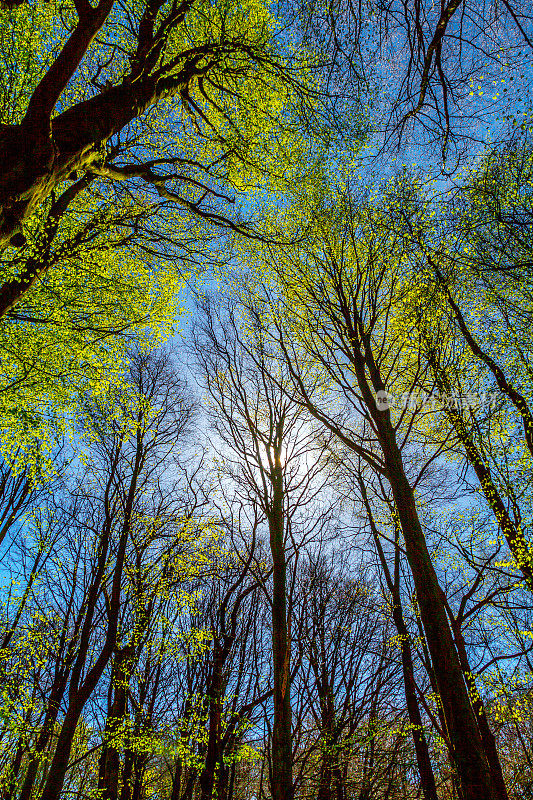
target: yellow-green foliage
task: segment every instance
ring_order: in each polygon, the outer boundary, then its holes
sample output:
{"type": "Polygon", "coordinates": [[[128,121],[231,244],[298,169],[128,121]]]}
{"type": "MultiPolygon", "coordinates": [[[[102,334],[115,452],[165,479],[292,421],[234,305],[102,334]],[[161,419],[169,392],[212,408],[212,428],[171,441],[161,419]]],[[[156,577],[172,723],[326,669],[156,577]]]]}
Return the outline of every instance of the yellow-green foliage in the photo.
{"type": "Polygon", "coordinates": [[[58,431],[65,433],[76,417],[79,398],[86,395],[101,397],[119,382],[124,369],[126,352],[133,339],[145,350],[160,345],[172,330],[179,316],[185,277],[176,265],[168,262],[152,263],[148,257],[134,247],[126,249],[113,246],[113,232],[102,227],[98,242],[92,241],[88,247],[81,246],[58,261],[10,315],[0,320],[0,349],[3,367],[0,388],[0,434],[3,452],[7,458],[18,449],[29,450],[37,439],[47,450],[58,431]]]}
{"type": "MultiPolygon", "coordinates": [[[[309,168],[305,158],[314,149],[298,122],[295,83],[313,89],[313,57],[291,45],[289,36],[280,37],[279,25],[266,1],[236,2],[194,3],[182,23],[168,34],[157,66],[164,69],[176,58],[176,65],[165,75],[177,75],[184,62],[178,54],[204,44],[224,46],[224,54],[212,64],[206,76],[190,87],[191,102],[165,97],[127,127],[124,160],[179,159],[178,167],[164,167],[163,172],[175,171],[179,177],[164,186],[182,199],[158,209],[158,191],[141,182],[117,196],[100,180],[97,191],[83,192],[63,219],[52,246],[53,265],[0,325],[0,349],[4,369],[0,389],[0,445],[6,459],[34,448],[37,440],[46,451],[56,436],[65,434],[76,415],[77,397],[87,392],[102,396],[120,379],[125,349],[133,336],[144,349],[159,344],[171,331],[178,314],[184,281],[191,278],[191,264],[180,265],[180,246],[195,250],[197,263],[214,248],[203,221],[190,215],[187,204],[198,202],[206,190],[197,181],[219,193],[207,195],[206,211],[227,213],[235,195],[253,189],[265,192],[277,191],[309,168]],[[153,235],[167,239],[166,255],[175,247],[170,261],[139,248],[135,236],[125,248],[122,241],[139,219],[153,235]]],[[[5,65],[2,122],[19,123],[31,93],[76,24],[74,4],[51,2],[0,12],[0,61],[5,65]]],[[[116,4],[60,99],[56,114],[93,93],[90,79],[105,61],[106,67],[98,72],[99,85],[119,83],[128,72],[144,2],[128,0],[127,6],[116,4]]],[[[24,225],[28,245],[21,251],[8,247],[0,268],[4,281],[21,273],[29,257],[39,258],[48,202],[24,225]]],[[[105,142],[94,164],[104,166],[105,142]]],[[[169,12],[169,2],[159,10],[158,23],[169,12]]]]}

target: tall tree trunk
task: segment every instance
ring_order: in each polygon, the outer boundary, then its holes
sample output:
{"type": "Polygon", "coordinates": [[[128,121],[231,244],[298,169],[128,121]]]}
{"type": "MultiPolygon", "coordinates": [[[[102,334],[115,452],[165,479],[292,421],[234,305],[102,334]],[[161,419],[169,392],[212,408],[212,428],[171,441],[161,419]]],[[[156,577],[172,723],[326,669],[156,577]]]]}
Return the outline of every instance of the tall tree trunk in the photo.
{"type": "Polygon", "coordinates": [[[181,800],[192,800],[195,787],[197,780],[197,776],[195,772],[191,771],[187,779],[181,800]]]}
{"type": "Polygon", "coordinates": [[[389,410],[379,410],[373,393],[386,390],[372,352],[369,336],[363,336],[364,356],[359,348],[360,340],[357,331],[365,329],[363,323],[354,310],[355,328],[351,309],[347,309],[346,319],[349,325],[349,334],[353,347],[353,359],[358,385],[369,413],[372,418],[383,456],[386,476],[391,488],[398,520],[403,536],[407,558],[413,578],[422,621],[429,649],[458,775],[463,789],[464,800],[498,800],[498,796],[486,758],[480,734],[459,660],[437,576],[428,549],[416,506],[413,490],[406,474],[389,410]],[[367,371],[370,375],[373,389],[368,382],[367,371]]]}
{"type": "MultiPolygon", "coordinates": [[[[400,637],[402,669],[406,702],[424,800],[438,800],[436,784],[416,694],[416,687],[410,642],[407,627],[404,620],[400,589],[399,554],[398,540],[396,541],[394,579],[392,579],[387,561],[385,557],[364,484],[361,477],[359,483],[376,547],[385,578],[392,600],[392,612],[394,624],[400,637]]],[[[399,532],[396,526],[398,538],[399,532]]]]}
{"type": "Polygon", "coordinates": [[[460,783],[457,774],[453,750],[446,726],[446,722],[441,702],[439,696],[438,688],[423,626],[418,615],[416,619],[419,635],[420,645],[424,655],[424,666],[430,681],[431,690],[438,701],[436,704],[436,712],[438,719],[438,727],[435,719],[434,725],[447,747],[451,772],[451,777],[453,789],[453,797],[457,796],[458,800],[464,800],[460,783]]]}
{"type": "Polygon", "coordinates": [[[292,766],[292,714],[290,698],[290,644],[288,635],[287,614],[286,565],[284,542],[283,499],[283,474],[278,454],[276,466],[272,477],[273,489],[273,501],[268,520],[273,567],[272,634],[274,684],[274,715],[272,745],[272,800],[293,800],[292,766]]]}
{"type": "Polygon", "coordinates": [[[401,638],[401,658],[406,702],[415,750],[421,785],[424,800],[438,800],[436,785],[428,747],[416,694],[416,688],[410,643],[407,628],[404,621],[401,606],[396,606],[393,616],[398,633],[401,638]]]}
{"type": "MultiPolygon", "coordinates": [[[[121,787],[120,800],[130,800],[132,792],[132,779],[134,760],[134,752],[130,749],[126,749],[125,754],[121,778],[121,787]]],[[[177,798],[171,797],[171,800],[179,800],[179,794],[177,798]]]]}
{"type": "Polygon", "coordinates": [[[17,781],[23,757],[26,751],[25,737],[21,735],[18,740],[17,745],[11,767],[8,781],[1,795],[2,800],[12,800],[15,795],[17,785],[17,781]]]}
{"type": "Polygon", "coordinates": [[[375,700],[369,714],[369,722],[370,741],[365,748],[365,754],[363,772],[359,794],[359,800],[371,800],[372,790],[372,777],[374,769],[375,749],[375,727],[377,719],[375,700]]]}
{"type": "Polygon", "coordinates": [[[321,736],[323,744],[317,800],[334,800],[332,781],[337,762],[333,689],[330,685],[326,671],[325,659],[324,636],[323,625],[320,630],[322,673],[320,683],[321,695],[321,736]]]}
{"type": "Polygon", "coordinates": [[[337,759],[333,772],[333,783],[335,791],[334,796],[334,800],[346,800],[346,792],[347,774],[346,765],[342,770],[337,759]]]}
{"type": "Polygon", "coordinates": [[[509,800],[494,736],[489,726],[482,700],[477,688],[474,676],[471,671],[466,649],[465,643],[459,623],[452,624],[458,653],[465,678],[470,694],[471,700],[476,716],[486,756],[500,800],[509,800]]]}
{"type": "Polygon", "coordinates": [[[103,800],[117,800],[119,789],[120,757],[119,751],[113,739],[125,718],[127,710],[127,691],[131,675],[132,665],[133,647],[131,643],[116,651],[114,659],[111,680],[113,691],[113,699],[109,709],[103,736],[104,740],[99,762],[98,788],[103,800]]]}
{"type": "Polygon", "coordinates": [[[142,800],[144,795],[143,790],[143,779],[147,757],[143,754],[137,754],[134,765],[134,780],[132,796],[132,800],[142,800]]]}
{"type": "Polygon", "coordinates": [[[235,781],[236,769],[236,763],[233,759],[230,766],[229,780],[226,798],[223,800],[233,800],[234,792],[235,781]]]}
{"type": "Polygon", "coordinates": [[[55,751],[41,797],[44,800],[58,800],[62,791],[76,729],[86,700],[84,693],[78,693],[77,697],[68,706],[56,743],[55,751]]]}
{"type": "Polygon", "coordinates": [[[402,531],[408,560],[414,580],[422,621],[432,660],[437,685],[443,706],[446,723],[465,800],[497,800],[498,796],[485,755],[480,734],[449,625],[438,580],[428,550],[416,508],[413,491],[405,474],[400,452],[397,446],[390,418],[381,427],[381,437],[388,478],[394,497],[397,512],[402,531]]]}
{"type": "Polygon", "coordinates": [[[322,734],[323,742],[323,750],[320,768],[319,783],[317,795],[317,800],[333,800],[333,790],[332,785],[333,775],[332,762],[333,760],[331,750],[333,746],[332,736],[329,734],[322,734]]]}
{"type": "Polygon", "coordinates": [[[209,724],[207,750],[203,769],[200,778],[200,785],[201,789],[200,800],[211,800],[215,783],[216,772],[222,756],[221,749],[221,737],[222,705],[225,688],[225,682],[223,673],[224,659],[224,652],[219,642],[215,639],[213,657],[213,669],[208,688],[209,716],[209,724]]]}
{"type": "Polygon", "coordinates": [[[41,755],[45,750],[49,742],[59,711],[59,704],[62,698],[68,676],[68,671],[62,678],[53,688],[50,697],[44,721],[27,767],[26,772],[19,797],[19,800],[29,800],[39,768],[41,755]]]}

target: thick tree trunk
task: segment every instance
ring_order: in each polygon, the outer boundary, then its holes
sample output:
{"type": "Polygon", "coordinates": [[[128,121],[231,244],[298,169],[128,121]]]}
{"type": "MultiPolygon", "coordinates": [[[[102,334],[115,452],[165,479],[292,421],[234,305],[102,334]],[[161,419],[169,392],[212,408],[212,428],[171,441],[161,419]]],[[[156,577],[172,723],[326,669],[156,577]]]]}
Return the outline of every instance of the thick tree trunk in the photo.
{"type": "Polygon", "coordinates": [[[363,336],[364,356],[359,347],[359,335],[355,332],[364,328],[356,310],[353,319],[349,310],[346,316],[349,323],[357,381],[366,406],[373,421],[382,452],[386,476],[391,488],[398,520],[403,536],[407,558],[413,578],[422,622],[431,657],[438,690],[441,700],[454,760],[461,783],[464,800],[498,800],[498,795],[484,751],[478,726],[464,678],[438,580],[427,546],[415,503],[414,493],[406,475],[389,410],[379,410],[373,393],[385,390],[371,347],[370,338],[363,336]],[[373,391],[367,379],[367,369],[372,383],[373,391]]]}
{"type": "MultiPolygon", "coordinates": [[[[61,77],[52,75],[46,87],[47,74],[43,80],[43,89],[40,95],[35,92],[24,121],[19,125],[0,125],[0,251],[20,231],[22,225],[62,181],[67,180],[72,172],[80,171],[83,175],[93,161],[101,161],[100,145],[145,111],[150,105],[160,99],[178,96],[200,75],[205,74],[205,63],[223,52],[244,50],[237,44],[207,42],[199,45],[185,55],[180,70],[158,78],[141,72],[146,64],[140,64],[136,74],[127,75],[120,85],[108,88],[93,97],[82,101],[65,110],[50,121],[50,105],[61,86],[61,77]]],[[[110,0],[102,0],[98,7],[87,13],[91,18],[78,32],[78,46],[85,33],[84,45],[88,46],[99,26],[103,24],[112,4],[110,0]]],[[[180,13],[181,21],[193,2],[183,2],[180,13]]],[[[70,70],[75,71],[77,65],[75,53],[70,59],[70,70]]],[[[145,54],[147,64],[151,55],[145,54]]],[[[74,30],[71,40],[77,35],[74,30]]]]}
{"type": "MultiPolygon", "coordinates": [[[[320,769],[319,784],[317,795],[317,800],[333,800],[332,777],[332,771],[329,757],[325,755],[323,758],[320,769]]],[[[327,742],[325,746],[328,746],[327,742]]]]}
{"type": "Polygon", "coordinates": [[[464,800],[497,800],[498,796],[485,755],[476,719],[473,711],[453,638],[448,622],[441,591],[427,547],[416,508],[413,491],[406,476],[390,419],[381,421],[379,432],[389,481],[391,486],[402,531],[408,560],[414,580],[421,617],[429,648],[458,774],[462,785],[464,800]]]}
{"type": "MultiPolygon", "coordinates": [[[[228,793],[228,789],[230,777],[230,766],[226,765],[223,761],[218,765],[217,773],[216,788],[216,800],[226,800],[228,793]]],[[[234,762],[230,765],[233,766],[234,762]]]]}
{"type": "Polygon", "coordinates": [[[221,737],[222,705],[225,688],[225,682],[223,673],[224,655],[219,643],[215,641],[213,657],[213,671],[208,689],[209,707],[209,725],[207,749],[205,761],[202,773],[200,777],[200,785],[201,789],[200,800],[211,800],[215,783],[217,768],[220,764],[222,755],[221,748],[221,737]]]}
{"type": "MultiPolygon", "coordinates": [[[[453,750],[446,726],[446,722],[441,701],[436,703],[436,711],[438,718],[438,729],[436,722],[434,723],[437,730],[447,747],[451,772],[454,796],[460,800],[464,800],[461,787],[458,780],[453,750]]],[[[419,633],[420,645],[424,655],[424,666],[430,681],[431,690],[438,699],[439,693],[434,671],[430,656],[423,626],[419,617],[417,616],[416,621],[419,633]]]]}
{"type": "MultiPolygon", "coordinates": [[[[132,750],[126,749],[124,760],[124,764],[121,777],[121,787],[120,800],[130,800],[132,792],[132,779],[134,760],[134,754],[132,750]]],[[[179,800],[179,794],[177,798],[171,797],[171,800],[179,800]]]]}
{"type": "Polygon", "coordinates": [[[459,625],[453,625],[454,635],[461,665],[470,694],[472,704],[477,720],[486,756],[500,800],[509,800],[494,736],[489,726],[482,699],[477,689],[475,679],[470,668],[464,639],[459,625]]]}
{"type": "Polygon", "coordinates": [[[139,86],[132,86],[126,83],[109,89],[103,93],[80,103],[58,115],[48,127],[37,132],[27,125],[5,126],[0,132],[0,248],[7,245],[14,234],[21,230],[21,225],[44,201],[59,184],[67,179],[73,171],[85,171],[95,159],[101,158],[95,145],[106,140],[145,109],[153,100],[156,82],[139,81],[139,86]]]}
{"type": "Polygon", "coordinates": [[[273,503],[268,519],[273,566],[272,633],[274,688],[274,716],[272,746],[272,800],[293,800],[292,764],[292,714],[290,698],[290,644],[288,635],[287,616],[286,567],[284,543],[283,506],[283,476],[281,466],[278,462],[273,477],[273,503]]]}
{"type": "Polygon", "coordinates": [[[66,775],[76,728],[86,701],[85,697],[79,694],[75,701],[70,703],[58,736],[54,755],[40,800],[59,800],[66,775]]]}
{"type": "Polygon", "coordinates": [[[347,769],[346,765],[341,769],[340,765],[337,763],[333,772],[333,783],[335,791],[334,796],[334,800],[346,800],[347,769]]]}
{"type": "Polygon", "coordinates": [[[59,704],[62,699],[68,676],[68,672],[58,683],[53,689],[51,693],[45,718],[34,748],[33,753],[29,761],[20,794],[19,800],[29,800],[32,792],[34,783],[38,773],[40,761],[40,756],[44,751],[48,744],[59,712],[59,704]]]}
{"type": "Polygon", "coordinates": [[[127,708],[127,690],[131,674],[132,666],[133,646],[130,644],[117,651],[114,660],[111,680],[113,685],[113,700],[109,709],[104,734],[104,741],[99,762],[99,770],[98,787],[103,800],[117,800],[119,791],[120,756],[119,751],[113,741],[113,737],[125,719],[127,708]]]}
{"type": "Polygon", "coordinates": [[[10,770],[8,782],[0,796],[4,800],[13,800],[16,791],[18,779],[23,757],[26,752],[25,736],[20,736],[18,740],[10,770]]]}
{"type": "MultiPolygon", "coordinates": [[[[400,565],[398,543],[396,539],[394,575],[393,580],[385,557],[364,484],[361,477],[359,481],[362,494],[381,565],[384,572],[387,585],[391,594],[393,619],[400,638],[402,669],[406,702],[424,800],[438,800],[436,784],[416,694],[416,687],[410,642],[407,627],[404,620],[400,589],[400,565]]],[[[396,529],[398,538],[400,532],[396,529]]]]}
{"type": "Polygon", "coordinates": [[[51,115],[58,100],[94,38],[104,23],[113,5],[113,0],[103,0],[95,7],[81,1],[78,7],[79,20],[56,59],[44,75],[30,99],[26,114],[20,125],[0,125],[0,246],[7,244],[15,232],[19,231],[21,223],[48,197],[58,183],[67,176],[69,160],[80,161],[91,146],[102,139],[87,140],[87,131],[90,121],[79,118],[80,128],[78,134],[69,123],[69,111],[83,115],[84,103],[80,103],[51,121],[51,115]]]}

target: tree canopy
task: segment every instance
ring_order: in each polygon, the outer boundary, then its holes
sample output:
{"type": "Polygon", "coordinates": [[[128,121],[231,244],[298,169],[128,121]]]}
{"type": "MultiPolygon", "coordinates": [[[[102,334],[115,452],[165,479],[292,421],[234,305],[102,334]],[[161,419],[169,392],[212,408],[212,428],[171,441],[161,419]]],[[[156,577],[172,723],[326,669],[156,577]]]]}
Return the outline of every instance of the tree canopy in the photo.
{"type": "Polygon", "coordinates": [[[526,800],[533,797],[532,704],[533,482],[533,251],[532,14],[527,2],[496,0],[321,2],[249,0],[0,0],[0,800],[362,800],[526,800]]]}

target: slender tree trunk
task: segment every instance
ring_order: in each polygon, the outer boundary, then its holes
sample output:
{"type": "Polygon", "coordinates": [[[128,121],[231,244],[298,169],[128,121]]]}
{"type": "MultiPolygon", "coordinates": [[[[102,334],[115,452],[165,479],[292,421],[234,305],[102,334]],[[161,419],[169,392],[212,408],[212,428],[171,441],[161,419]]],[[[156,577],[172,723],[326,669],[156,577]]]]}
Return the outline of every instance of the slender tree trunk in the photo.
{"type": "Polygon", "coordinates": [[[172,781],[172,789],[171,793],[170,800],[179,800],[181,792],[181,787],[182,765],[181,759],[178,757],[176,760],[174,773],[172,781]]]}
{"type": "Polygon", "coordinates": [[[393,613],[396,627],[401,638],[401,656],[406,702],[415,750],[421,785],[424,800],[438,800],[436,785],[428,747],[416,694],[416,688],[410,643],[407,629],[400,608],[393,613]]]}
{"type": "Polygon", "coordinates": [[[376,713],[376,709],[372,708],[369,715],[369,729],[371,737],[369,744],[366,745],[365,750],[364,768],[359,795],[359,800],[370,800],[372,793],[372,776],[374,768],[375,748],[375,725],[377,718],[376,713]]]}
{"type": "Polygon", "coordinates": [[[193,796],[194,789],[197,782],[197,775],[192,771],[189,775],[185,784],[183,795],[181,800],[192,800],[193,796]]]}
{"type": "Polygon", "coordinates": [[[441,699],[454,760],[465,800],[497,800],[498,796],[485,755],[478,726],[464,678],[438,580],[427,546],[415,503],[414,493],[406,475],[389,410],[379,411],[367,378],[367,368],[370,374],[374,391],[383,391],[385,387],[374,359],[368,338],[364,341],[365,356],[359,351],[358,336],[352,327],[350,337],[354,345],[353,354],[358,384],[369,412],[373,419],[383,456],[386,476],[391,488],[398,520],[403,536],[407,558],[413,578],[423,626],[432,662],[439,695],[441,699]]]}
{"type": "Polygon", "coordinates": [[[333,800],[332,777],[332,770],[329,756],[325,754],[322,761],[320,768],[319,784],[317,796],[317,800],[333,800]]]}
{"type": "Polygon", "coordinates": [[[143,790],[143,779],[146,762],[147,759],[145,755],[137,755],[135,760],[134,769],[134,780],[132,796],[132,800],[142,800],[144,795],[143,790]]]}
{"type": "Polygon", "coordinates": [[[28,800],[31,796],[39,768],[41,755],[46,750],[53,732],[59,712],[60,704],[64,695],[73,663],[75,651],[75,645],[82,620],[81,611],[77,615],[63,661],[61,661],[66,642],[67,628],[67,623],[75,591],[76,581],[74,576],[71,595],[59,644],[54,678],[50,692],[44,720],[28,763],[27,769],[20,793],[19,800],[28,800]]]}
{"type": "Polygon", "coordinates": [[[272,800],[293,800],[292,766],[292,714],[290,698],[290,648],[287,621],[286,566],[284,542],[283,505],[283,475],[281,466],[278,462],[273,479],[273,504],[268,519],[273,566],[272,634],[274,686],[274,716],[272,746],[272,800]]]}
{"type": "Polygon", "coordinates": [[[227,796],[224,800],[233,800],[234,792],[235,781],[236,769],[236,762],[233,760],[230,766],[229,782],[228,787],[227,796]]]}
{"type": "Polygon", "coordinates": [[[216,800],[227,800],[229,780],[230,780],[230,766],[226,765],[222,760],[218,765],[216,785],[216,800]]]}
{"type": "Polygon", "coordinates": [[[335,766],[333,776],[335,792],[334,796],[335,800],[346,800],[347,767],[341,768],[338,762],[335,766]]]}
{"type": "MultiPolygon", "coordinates": [[[[336,740],[334,728],[335,719],[333,695],[332,687],[329,685],[327,673],[325,674],[324,654],[323,652],[322,664],[324,668],[322,676],[321,685],[323,695],[320,699],[321,703],[321,735],[323,742],[323,750],[320,768],[319,786],[317,796],[317,800],[334,800],[332,781],[336,763],[336,740]]],[[[323,637],[323,631],[321,633],[323,637]]]]}

